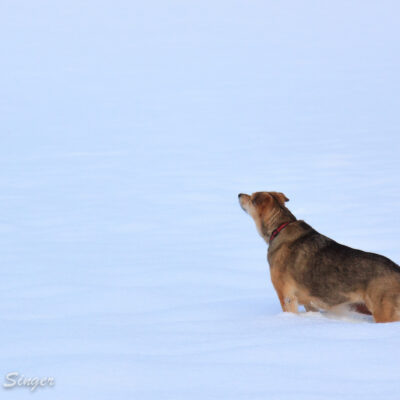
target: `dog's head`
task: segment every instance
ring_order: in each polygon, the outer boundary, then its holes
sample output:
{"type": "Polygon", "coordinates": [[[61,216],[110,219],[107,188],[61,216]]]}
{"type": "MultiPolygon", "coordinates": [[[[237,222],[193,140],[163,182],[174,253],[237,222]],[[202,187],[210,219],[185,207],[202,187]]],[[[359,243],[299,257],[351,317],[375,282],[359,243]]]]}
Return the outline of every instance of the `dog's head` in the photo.
{"type": "Polygon", "coordinates": [[[271,228],[275,220],[277,220],[280,214],[286,211],[290,213],[285,206],[285,202],[290,201],[283,193],[275,192],[256,192],[251,195],[241,193],[238,196],[240,205],[244,211],[248,213],[253,219],[260,235],[267,240],[267,237],[270,233],[271,228]]]}

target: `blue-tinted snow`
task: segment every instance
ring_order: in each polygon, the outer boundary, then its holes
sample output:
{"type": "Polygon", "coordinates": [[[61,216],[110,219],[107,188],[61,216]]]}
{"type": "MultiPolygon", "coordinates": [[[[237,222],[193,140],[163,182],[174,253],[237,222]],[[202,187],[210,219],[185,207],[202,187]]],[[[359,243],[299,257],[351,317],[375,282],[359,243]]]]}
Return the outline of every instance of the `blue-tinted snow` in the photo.
{"type": "MultiPolygon", "coordinates": [[[[272,399],[283,400],[362,399],[400,398],[400,324],[376,325],[365,319],[324,316],[312,313],[295,316],[282,313],[270,282],[264,245],[248,216],[238,206],[236,193],[278,189],[290,197],[290,210],[323,233],[347,245],[381,253],[400,262],[399,179],[400,7],[396,1],[286,1],[54,1],[3,0],[0,4],[0,128],[0,233],[1,237],[0,380],[3,385],[5,373],[16,371],[26,376],[55,376],[56,387],[35,390],[37,399],[272,399]]],[[[1,387],[2,398],[31,398],[27,388],[5,390],[1,387]]]]}

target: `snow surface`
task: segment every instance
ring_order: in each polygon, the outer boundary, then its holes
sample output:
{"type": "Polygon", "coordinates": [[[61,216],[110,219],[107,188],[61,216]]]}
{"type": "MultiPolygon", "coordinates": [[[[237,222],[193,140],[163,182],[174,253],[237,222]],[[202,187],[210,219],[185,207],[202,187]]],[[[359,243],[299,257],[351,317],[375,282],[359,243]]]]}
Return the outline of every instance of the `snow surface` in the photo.
{"type": "Polygon", "coordinates": [[[1,0],[0,5],[0,128],[0,232],[1,236],[0,379],[2,386],[5,374],[14,371],[29,377],[55,376],[56,386],[29,392],[27,388],[0,389],[1,399],[262,399],[400,399],[400,323],[377,325],[367,318],[309,313],[296,316],[282,313],[270,281],[263,243],[249,218],[237,204],[237,193],[261,190],[281,190],[292,200],[288,204],[295,215],[341,243],[380,253],[400,262],[399,181],[400,5],[396,1],[344,1],[326,2],[308,1],[86,1],[1,0]]]}

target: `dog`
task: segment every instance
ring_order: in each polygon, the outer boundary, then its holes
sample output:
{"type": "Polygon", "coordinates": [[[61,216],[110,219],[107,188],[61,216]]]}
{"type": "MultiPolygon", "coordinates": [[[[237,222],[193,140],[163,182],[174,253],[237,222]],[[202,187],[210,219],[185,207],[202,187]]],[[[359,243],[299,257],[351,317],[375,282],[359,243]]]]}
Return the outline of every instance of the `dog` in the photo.
{"type": "Polygon", "coordinates": [[[258,232],[268,245],[267,257],[270,268],[271,280],[276,291],[283,311],[298,313],[298,305],[303,305],[306,311],[333,310],[337,307],[348,306],[361,313],[371,314],[378,323],[400,321],[400,267],[388,258],[380,255],[359,250],[340,244],[316,231],[303,220],[297,220],[284,203],[290,200],[281,192],[256,192],[251,195],[239,194],[239,202],[243,210],[253,218],[258,232]]]}

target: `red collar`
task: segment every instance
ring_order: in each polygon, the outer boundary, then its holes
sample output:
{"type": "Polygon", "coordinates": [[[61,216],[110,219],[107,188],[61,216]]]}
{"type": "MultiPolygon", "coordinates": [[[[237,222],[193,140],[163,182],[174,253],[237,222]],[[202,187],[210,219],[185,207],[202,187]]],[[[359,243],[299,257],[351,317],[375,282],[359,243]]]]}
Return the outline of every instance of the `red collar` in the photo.
{"type": "Polygon", "coordinates": [[[269,240],[269,244],[271,244],[274,238],[285,228],[293,221],[289,222],[286,222],[282,224],[276,229],[273,231],[271,235],[269,240]]]}

